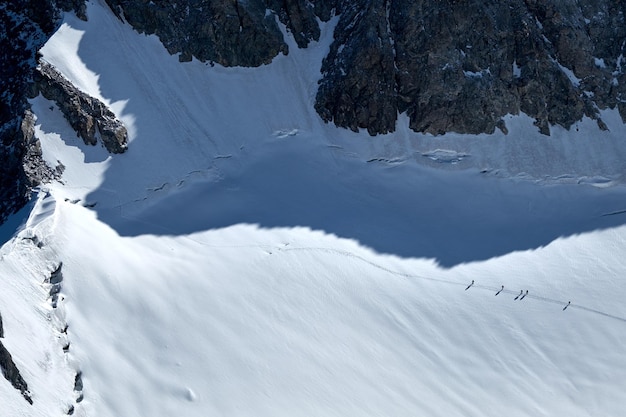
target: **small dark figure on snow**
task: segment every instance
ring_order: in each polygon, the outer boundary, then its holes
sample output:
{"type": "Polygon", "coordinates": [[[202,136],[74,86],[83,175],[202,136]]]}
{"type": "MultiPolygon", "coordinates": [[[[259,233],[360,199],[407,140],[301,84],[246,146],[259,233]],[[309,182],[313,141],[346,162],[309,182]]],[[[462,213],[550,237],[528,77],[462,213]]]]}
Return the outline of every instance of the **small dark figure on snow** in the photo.
{"type": "Polygon", "coordinates": [[[501,289],[495,293],[495,296],[499,295],[503,290],[504,289],[504,285],[502,285],[501,289]]]}
{"type": "Polygon", "coordinates": [[[467,286],[465,290],[467,291],[470,287],[474,285],[474,280],[472,280],[470,284],[467,286]]]}
{"type": "Polygon", "coordinates": [[[520,299],[520,301],[524,299],[528,294],[528,290],[527,289],[525,293],[520,299]]]}
{"type": "Polygon", "coordinates": [[[514,299],[514,300],[518,300],[522,295],[523,294],[523,290],[520,290],[520,292],[514,299]]]}
{"type": "Polygon", "coordinates": [[[571,301],[568,301],[567,305],[563,308],[563,311],[566,310],[571,303],[571,301]]]}

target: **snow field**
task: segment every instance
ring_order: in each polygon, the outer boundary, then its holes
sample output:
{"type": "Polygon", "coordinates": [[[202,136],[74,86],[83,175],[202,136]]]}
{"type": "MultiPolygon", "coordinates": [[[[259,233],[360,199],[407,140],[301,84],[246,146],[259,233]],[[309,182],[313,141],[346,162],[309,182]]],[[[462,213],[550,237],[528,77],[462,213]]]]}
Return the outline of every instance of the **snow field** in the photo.
{"type": "Polygon", "coordinates": [[[539,250],[513,254],[487,262],[442,269],[428,260],[410,260],[378,255],[351,241],[304,229],[265,230],[243,225],[176,238],[148,236],[122,238],[96,220],[93,214],[80,206],[64,204],[61,223],[69,225],[57,236],[66,253],[65,269],[74,279],[66,287],[73,350],[93,397],[84,401],[101,415],[138,414],[168,415],[177,410],[188,415],[377,415],[427,413],[434,415],[598,415],[618,415],[621,406],[624,356],[616,347],[624,343],[625,312],[620,300],[623,292],[611,290],[619,279],[615,272],[624,266],[605,267],[615,259],[597,240],[624,246],[624,228],[564,239],[539,250]],[[593,284],[582,278],[578,264],[569,258],[579,258],[593,284]],[[531,292],[523,301],[513,301],[514,294],[527,287],[531,292]],[[100,237],[88,244],[80,239],[89,233],[100,237]],[[477,283],[467,291],[463,290],[472,277],[477,283]],[[507,289],[497,297],[493,296],[501,284],[507,289]],[[565,311],[561,310],[570,297],[573,304],[565,311]]]}
{"type": "Polygon", "coordinates": [[[62,350],[67,341],[67,335],[63,334],[65,323],[64,302],[60,301],[56,309],[52,308],[49,296],[49,285],[44,283],[56,266],[55,261],[57,254],[54,249],[48,246],[55,223],[55,206],[53,197],[43,198],[43,193],[34,208],[24,229],[0,249],[0,311],[3,320],[4,334],[2,342],[13,358],[32,395],[33,405],[29,405],[18,391],[3,377],[0,383],[0,416],[52,416],[67,411],[73,400],[72,391],[76,365],[62,350]]]}
{"type": "Polygon", "coordinates": [[[322,39],[307,50],[298,50],[290,39],[290,56],[278,56],[272,64],[254,69],[211,67],[197,61],[183,64],[167,54],[156,38],[136,34],[99,1],[88,4],[88,23],[66,14],[63,25],[42,50],[43,56],[80,88],[108,103],[130,130],[129,152],[111,157],[100,148],[84,147],[52,104],[40,97],[32,101],[46,161],[66,165],[62,182],[49,185],[20,234],[2,247],[0,307],[5,324],[5,342],[29,384],[35,403],[32,409],[8,383],[0,380],[0,395],[11,415],[60,415],[72,404],[75,371],[82,371],[85,400],[75,405],[75,416],[96,416],[400,416],[578,416],[621,416],[626,378],[624,285],[626,236],[622,187],[624,164],[623,128],[609,111],[602,117],[612,131],[600,133],[589,120],[570,133],[554,127],[551,138],[541,136],[524,115],[507,118],[510,135],[433,137],[410,132],[402,115],[396,133],[374,138],[323,124],[312,108],[321,61],[332,39],[333,20],[324,27],[322,39]],[[62,306],[51,316],[46,290],[40,282],[63,261],[62,306]],[[64,354],[56,323],[68,323],[69,351],[64,354]],[[39,236],[46,244],[40,249],[19,236],[39,236]],[[512,300],[522,289],[530,292],[524,300],[512,300]]]}

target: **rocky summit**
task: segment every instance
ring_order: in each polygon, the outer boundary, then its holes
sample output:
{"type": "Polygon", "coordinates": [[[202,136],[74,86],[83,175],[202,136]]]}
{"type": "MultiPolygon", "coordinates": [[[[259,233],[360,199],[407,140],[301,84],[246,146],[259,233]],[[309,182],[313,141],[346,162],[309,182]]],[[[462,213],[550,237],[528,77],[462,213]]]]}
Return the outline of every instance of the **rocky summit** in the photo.
{"type": "Polygon", "coordinates": [[[34,75],[34,96],[41,94],[47,99],[55,102],[72,127],[87,145],[96,145],[99,136],[105,148],[111,153],[122,153],[126,151],[128,135],[125,127],[107,107],[103,102],[86,94],[75,87],[52,66],[42,59],[34,75]]]}
{"type": "Polygon", "coordinates": [[[331,51],[324,62],[316,108],[323,119],[354,130],[364,128],[373,134],[393,131],[397,114],[407,112],[412,130],[437,134],[453,131],[463,133],[492,133],[496,127],[506,132],[502,116],[522,112],[534,118],[541,133],[549,134],[549,125],[569,127],[584,116],[598,119],[599,128],[605,128],[598,115],[598,109],[619,107],[623,119],[626,115],[623,103],[625,88],[622,56],[626,33],[624,21],[625,3],[606,0],[583,2],[515,0],[474,2],[449,0],[437,2],[396,0],[392,1],[377,0],[362,3],[344,2],[331,51]]]}
{"type": "MultiPolygon", "coordinates": [[[[487,0],[479,2],[456,0],[429,1],[415,0],[105,0],[114,14],[141,33],[156,34],[169,52],[185,62],[194,58],[212,64],[253,67],[270,63],[277,55],[290,53],[283,32],[288,31],[301,49],[320,38],[320,23],[337,16],[333,43],[323,62],[314,108],[323,120],[354,131],[365,129],[372,135],[394,132],[398,114],[407,113],[411,130],[437,135],[449,132],[476,134],[494,132],[496,128],[506,133],[505,115],[523,113],[533,118],[539,131],[549,136],[551,125],[570,127],[585,116],[597,120],[598,129],[607,129],[600,117],[601,109],[616,108],[626,120],[626,80],[623,69],[626,39],[625,2],[610,0],[575,2],[560,0],[487,0]]],[[[52,176],[50,170],[32,168],[38,164],[37,139],[30,137],[27,95],[35,91],[57,102],[70,123],[87,143],[95,143],[96,128],[111,153],[126,150],[126,130],[111,112],[93,98],[80,96],[80,92],[36,59],[36,51],[57,28],[63,11],[71,11],[83,19],[88,19],[84,0],[45,0],[36,7],[26,0],[14,0],[0,4],[0,55],[2,59],[0,125],[0,197],[0,222],[25,202],[31,186],[52,176]]]]}

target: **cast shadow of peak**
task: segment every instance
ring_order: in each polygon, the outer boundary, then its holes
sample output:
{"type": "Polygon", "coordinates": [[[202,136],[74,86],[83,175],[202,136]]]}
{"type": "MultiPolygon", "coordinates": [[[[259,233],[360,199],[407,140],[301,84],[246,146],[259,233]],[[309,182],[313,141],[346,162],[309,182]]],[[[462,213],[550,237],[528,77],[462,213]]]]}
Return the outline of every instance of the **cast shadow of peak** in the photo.
{"type": "Polygon", "coordinates": [[[480,177],[461,172],[419,177],[410,169],[378,170],[360,170],[350,174],[350,166],[342,173],[322,172],[303,156],[300,160],[293,158],[270,159],[253,164],[245,173],[228,177],[218,182],[197,182],[162,197],[136,215],[122,208],[98,210],[99,217],[123,236],[136,236],[145,234],[178,236],[219,229],[241,224],[252,224],[264,229],[303,227],[354,240],[378,253],[391,254],[406,258],[430,258],[447,268],[463,263],[486,260],[513,252],[543,247],[558,238],[623,225],[626,221],[626,192],[623,188],[597,189],[589,186],[563,185],[544,186],[531,183],[480,177]]]}
{"type": "MultiPolygon", "coordinates": [[[[219,181],[196,182],[167,192],[152,194],[141,210],[112,197],[111,193],[125,186],[137,168],[124,162],[125,155],[113,159],[100,188],[86,198],[91,202],[116,201],[116,208],[100,203],[94,207],[100,219],[111,226],[122,236],[155,235],[180,236],[242,224],[253,224],[266,229],[303,227],[354,240],[378,252],[409,258],[432,258],[444,267],[492,258],[513,252],[543,247],[558,238],[626,224],[626,215],[603,215],[626,209],[626,194],[622,188],[603,189],[571,185],[539,186],[531,183],[482,178],[478,174],[425,171],[406,165],[387,170],[355,159],[334,157],[323,153],[313,145],[287,149],[289,143],[285,142],[271,150],[256,148],[263,154],[241,163],[242,169],[224,167],[224,177],[219,181]]],[[[153,107],[172,109],[167,97],[150,81],[180,76],[181,84],[188,76],[174,59],[162,59],[149,79],[142,70],[119,78],[115,62],[131,55],[140,62],[153,62],[152,38],[134,37],[135,41],[107,49],[114,59],[103,59],[97,49],[103,46],[102,34],[110,32],[124,37],[133,31],[109,12],[93,14],[89,20],[102,30],[88,30],[88,23],[73,20],[72,25],[84,31],[78,51],[87,68],[99,75],[98,84],[102,95],[111,101],[128,100],[131,92],[149,95],[156,102],[146,106],[139,100],[129,100],[124,112],[135,117],[136,136],[128,148],[136,155],[156,152],[151,137],[164,134],[151,122],[153,107]]],[[[167,155],[163,155],[164,170],[187,172],[179,167],[166,167],[167,155]]]]}

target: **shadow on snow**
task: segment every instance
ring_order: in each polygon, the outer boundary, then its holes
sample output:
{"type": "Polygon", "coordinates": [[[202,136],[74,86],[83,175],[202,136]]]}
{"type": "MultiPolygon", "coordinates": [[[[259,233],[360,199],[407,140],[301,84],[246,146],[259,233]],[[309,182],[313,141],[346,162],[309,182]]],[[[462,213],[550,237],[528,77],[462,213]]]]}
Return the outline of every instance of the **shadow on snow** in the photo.
{"type": "MultiPolygon", "coordinates": [[[[540,186],[531,183],[482,177],[478,172],[450,172],[427,169],[410,162],[392,166],[379,163],[367,163],[328,146],[313,134],[303,138],[253,144],[250,151],[234,154],[228,159],[207,161],[205,166],[217,166],[221,175],[219,180],[190,182],[172,192],[163,192],[140,212],[128,206],[95,205],[98,217],[124,236],[135,236],[143,234],[182,235],[240,224],[256,224],[263,228],[306,227],[354,240],[379,252],[406,257],[433,258],[444,267],[501,256],[511,252],[539,248],[558,238],[621,225],[626,222],[626,214],[605,215],[626,210],[626,191],[621,187],[599,189],[587,186],[565,185],[540,186]]],[[[153,109],[129,97],[127,87],[148,91],[157,88],[146,78],[138,77],[134,85],[125,86],[109,71],[111,64],[92,51],[81,53],[88,68],[98,74],[101,94],[112,101],[127,100],[124,112],[135,116],[137,132],[128,152],[143,157],[144,153],[155,159],[154,138],[158,132],[153,109]]],[[[140,173],[140,167],[131,172],[125,159],[131,155],[117,155],[112,160],[103,185],[89,196],[88,202],[111,201],[111,193],[133,180],[133,175],[140,173]]],[[[94,30],[86,30],[80,48],[93,48],[101,43],[94,30]]],[[[192,107],[180,114],[196,123],[200,114],[206,115],[211,109],[192,107]],[[192,116],[184,116],[187,111],[194,112],[192,116]]],[[[226,121],[223,129],[207,123],[194,132],[217,134],[229,130],[226,121]]],[[[239,143],[224,141],[218,145],[229,149],[215,149],[214,153],[223,154],[239,149],[239,143]]],[[[161,164],[169,157],[162,152],[152,164],[161,164]]],[[[243,113],[252,102],[232,110],[243,113]]],[[[142,54],[140,46],[133,53],[142,54]]],[[[163,77],[177,77],[173,72],[163,77]]]]}
{"type": "Polygon", "coordinates": [[[191,183],[156,200],[140,212],[141,222],[123,207],[99,210],[99,217],[112,226],[122,235],[158,234],[177,235],[222,228],[242,223],[257,224],[262,228],[305,227],[356,240],[380,253],[394,254],[403,257],[422,257],[436,259],[442,267],[451,267],[460,263],[483,260],[516,251],[534,249],[548,244],[557,238],[620,225],[626,223],[626,214],[606,215],[626,207],[626,191],[622,188],[598,189],[587,186],[565,185],[542,186],[526,182],[488,178],[469,172],[438,172],[409,165],[392,167],[378,166],[354,160],[345,160],[340,164],[317,157],[315,152],[299,152],[294,148],[302,146],[283,143],[268,153],[268,157],[254,161],[244,171],[226,175],[223,180],[191,183]]]}

